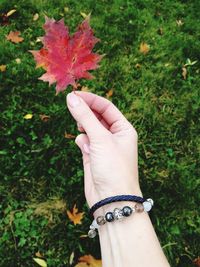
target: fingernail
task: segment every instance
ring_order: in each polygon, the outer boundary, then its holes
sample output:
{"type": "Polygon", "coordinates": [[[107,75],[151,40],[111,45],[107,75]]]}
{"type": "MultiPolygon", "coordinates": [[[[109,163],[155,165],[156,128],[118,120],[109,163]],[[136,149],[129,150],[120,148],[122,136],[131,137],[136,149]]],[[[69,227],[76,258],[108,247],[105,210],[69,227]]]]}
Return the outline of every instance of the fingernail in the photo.
{"type": "Polygon", "coordinates": [[[85,143],[83,146],[84,151],[89,154],[90,153],[90,149],[88,144],[85,143]]]}
{"type": "Polygon", "coordinates": [[[71,92],[73,93],[69,93],[67,97],[67,100],[69,104],[71,107],[75,107],[79,105],[80,104],[80,100],[79,97],[77,97],[75,93],[71,92]]]}

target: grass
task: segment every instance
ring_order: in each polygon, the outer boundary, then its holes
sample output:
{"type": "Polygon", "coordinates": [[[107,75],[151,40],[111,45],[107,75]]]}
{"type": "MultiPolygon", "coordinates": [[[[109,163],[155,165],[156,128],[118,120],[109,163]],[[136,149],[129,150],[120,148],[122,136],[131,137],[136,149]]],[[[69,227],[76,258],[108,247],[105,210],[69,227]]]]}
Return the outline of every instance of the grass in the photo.
{"type": "Polygon", "coordinates": [[[91,81],[81,81],[81,85],[89,87],[90,91],[105,97],[111,87],[114,92],[110,99],[125,115],[136,128],[139,135],[139,168],[141,185],[144,195],[152,197],[155,201],[155,207],[151,214],[151,218],[164,250],[172,266],[194,266],[193,260],[199,256],[200,247],[198,237],[200,233],[199,204],[200,197],[198,192],[200,168],[198,164],[200,152],[199,124],[200,102],[200,78],[199,74],[200,60],[200,23],[198,14],[200,7],[200,1],[169,0],[163,1],[143,0],[80,1],[14,0],[10,1],[0,0],[0,12],[7,12],[12,9],[18,10],[10,17],[10,25],[0,26],[0,64],[7,65],[6,72],[0,72],[0,107],[1,127],[0,140],[1,146],[0,157],[0,266],[5,267],[16,266],[37,266],[32,259],[38,251],[45,256],[48,266],[68,267],[71,253],[75,255],[72,267],[80,256],[88,253],[100,259],[99,239],[91,240],[79,236],[86,234],[90,221],[83,191],[83,171],[81,154],[73,139],[64,138],[65,131],[76,136],[78,132],[74,121],[66,108],[64,94],[55,95],[55,88],[37,79],[44,71],[35,68],[35,62],[28,50],[38,50],[42,45],[35,40],[44,34],[42,27],[45,14],[58,20],[63,17],[73,33],[82,19],[80,12],[91,13],[91,24],[101,42],[95,48],[101,54],[106,54],[99,69],[94,72],[96,79],[91,81]],[[76,202],[80,211],[85,211],[83,223],[75,226],[70,222],[66,214],[66,209],[71,209],[76,202]],[[12,30],[19,30],[25,40],[17,45],[7,41],[5,37],[12,30]],[[150,46],[150,51],[145,56],[138,49],[143,41],[150,46]],[[185,80],[182,75],[182,69],[189,59],[196,64],[187,66],[187,75],[185,80]],[[43,122],[40,118],[41,113],[51,117],[47,122],[43,122]],[[23,115],[33,114],[32,120],[24,120],[23,115]],[[39,20],[33,21],[34,13],[39,13],[39,20]],[[16,58],[20,58],[21,63],[17,65],[16,58]]]}

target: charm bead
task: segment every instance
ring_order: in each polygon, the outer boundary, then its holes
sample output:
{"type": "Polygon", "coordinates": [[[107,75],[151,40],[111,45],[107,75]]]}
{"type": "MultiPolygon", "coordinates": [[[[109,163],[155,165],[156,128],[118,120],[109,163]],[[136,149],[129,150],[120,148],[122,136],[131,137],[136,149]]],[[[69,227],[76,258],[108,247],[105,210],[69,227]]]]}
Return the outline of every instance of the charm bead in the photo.
{"type": "Polygon", "coordinates": [[[150,202],[148,201],[144,201],[146,202],[143,202],[144,211],[148,212],[149,211],[151,210],[152,206],[150,202]]]}
{"type": "Polygon", "coordinates": [[[125,206],[125,208],[124,206],[122,210],[123,216],[127,217],[131,215],[133,211],[129,206],[125,206]]]}
{"type": "Polygon", "coordinates": [[[96,229],[97,229],[101,226],[99,225],[98,225],[96,220],[94,219],[91,225],[96,229]]]}
{"type": "Polygon", "coordinates": [[[89,238],[94,238],[96,235],[97,234],[95,230],[89,230],[88,235],[89,238]]]}
{"type": "Polygon", "coordinates": [[[91,223],[90,228],[90,230],[95,230],[94,224],[93,226],[91,223]]]}
{"type": "Polygon", "coordinates": [[[154,201],[150,198],[148,198],[147,201],[151,203],[152,207],[154,205],[154,201]]]}
{"type": "Polygon", "coordinates": [[[103,217],[105,216],[98,216],[96,219],[97,224],[100,225],[104,225],[106,222],[105,218],[103,217]]]}
{"type": "Polygon", "coordinates": [[[113,212],[114,219],[119,220],[123,218],[123,214],[121,209],[117,208],[115,208],[113,212]]]}
{"type": "Polygon", "coordinates": [[[144,207],[141,203],[137,203],[135,206],[136,213],[137,212],[143,212],[144,211],[144,207]]]}
{"type": "Polygon", "coordinates": [[[107,222],[111,222],[114,221],[114,217],[112,212],[107,212],[105,216],[105,218],[107,222]]]}

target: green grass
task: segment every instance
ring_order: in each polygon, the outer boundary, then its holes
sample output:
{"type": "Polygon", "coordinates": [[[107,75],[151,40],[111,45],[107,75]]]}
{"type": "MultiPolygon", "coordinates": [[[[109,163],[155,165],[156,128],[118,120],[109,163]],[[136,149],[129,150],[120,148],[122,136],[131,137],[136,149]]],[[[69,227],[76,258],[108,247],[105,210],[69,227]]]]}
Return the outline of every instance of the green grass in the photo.
{"type": "Polygon", "coordinates": [[[200,199],[198,189],[199,184],[200,126],[199,116],[200,112],[200,25],[199,16],[200,4],[199,0],[187,1],[169,0],[163,1],[143,0],[104,0],[66,1],[28,0],[0,0],[0,12],[7,12],[12,9],[17,9],[16,13],[11,16],[9,25],[0,27],[0,65],[7,64],[6,72],[0,72],[0,144],[0,267],[22,266],[37,266],[32,260],[38,250],[45,256],[48,266],[56,267],[69,266],[69,258],[72,252],[75,252],[74,264],[80,255],[89,254],[99,258],[100,252],[98,237],[94,240],[81,239],[80,235],[87,233],[90,220],[83,190],[83,173],[81,153],[73,140],[64,138],[64,133],[78,134],[75,122],[66,108],[64,93],[55,97],[55,88],[37,79],[44,71],[35,68],[35,62],[28,50],[38,50],[42,45],[34,41],[45,33],[42,28],[45,14],[58,20],[63,17],[73,33],[82,19],[80,12],[91,13],[91,23],[96,35],[102,41],[95,47],[99,54],[106,54],[99,69],[94,72],[96,79],[91,81],[82,80],[81,84],[89,87],[92,92],[105,97],[109,89],[114,88],[114,93],[111,100],[125,115],[136,128],[139,135],[139,166],[141,185],[144,195],[154,199],[155,206],[151,214],[151,218],[164,250],[172,266],[188,267],[193,265],[192,260],[199,256],[200,247],[198,237],[200,233],[199,203],[200,199]],[[82,225],[73,226],[66,214],[66,209],[71,209],[75,202],[80,210],[86,212],[82,225]],[[4,38],[11,30],[19,30],[24,40],[21,44],[13,44],[4,38]],[[150,44],[150,52],[145,55],[140,53],[139,48],[141,41],[150,44]],[[187,67],[187,79],[182,78],[182,68],[188,59],[197,63],[187,67]],[[47,123],[41,121],[39,114],[50,115],[50,119],[47,123]],[[22,117],[28,113],[34,114],[32,120],[26,120],[22,117]],[[36,12],[41,16],[34,22],[32,17],[36,12]],[[181,20],[184,25],[178,26],[176,20],[181,20]],[[15,58],[21,58],[21,64],[16,63],[15,58]],[[140,68],[135,67],[140,64],[140,68]]]}

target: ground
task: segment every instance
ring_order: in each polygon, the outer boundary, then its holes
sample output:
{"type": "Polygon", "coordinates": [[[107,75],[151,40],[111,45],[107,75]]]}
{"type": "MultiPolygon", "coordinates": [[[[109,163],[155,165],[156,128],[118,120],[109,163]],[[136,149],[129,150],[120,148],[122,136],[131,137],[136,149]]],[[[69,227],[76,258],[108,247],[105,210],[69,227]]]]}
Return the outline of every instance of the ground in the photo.
{"type": "Polygon", "coordinates": [[[73,34],[85,14],[91,13],[91,24],[96,36],[102,40],[95,47],[95,51],[105,55],[98,70],[93,71],[95,80],[80,80],[79,91],[83,87],[92,92],[108,98],[118,107],[137,130],[139,137],[139,168],[141,187],[144,195],[154,199],[155,205],[150,215],[164,251],[172,266],[194,266],[194,260],[199,256],[200,246],[198,237],[200,233],[199,200],[198,188],[199,184],[200,126],[199,122],[200,104],[200,77],[199,73],[200,51],[200,25],[199,16],[200,4],[199,0],[184,1],[172,0],[125,0],[88,0],[82,1],[0,0],[1,19],[0,34],[0,63],[1,67],[0,76],[0,141],[1,145],[0,156],[0,257],[1,267],[36,266],[33,257],[44,256],[48,265],[53,267],[74,266],[81,255],[90,254],[97,258],[101,258],[98,237],[91,241],[82,235],[86,234],[91,221],[89,217],[83,189],[83,173],[81,152],[74,142],[75,136],[79,134],[76,124],[66,107],[65,95],[73,89],[69,87],[65,93],[55,94],[55,86],[50,86],[37,78],[45,71],[35,68],[35,62],[29,50],[41,49],[41,42],[37,42],[38,37],[44,35],[43,25],[45,14],[58,20],[63,18],[73,34]],[[85,213],[81,224],[74,225],[67,215],[67,210],[72,210],[75,203],[79,211],[85,213]],[[20,31],[24,41],[17,43],[12,43],[5,38],[11,31],[20,31]],[[4,25],[2,16],[13,9],[17,10],[7,18],[8,24],[4,25]],[[32,116],[23,117],[28,114],[32,116]]]}

